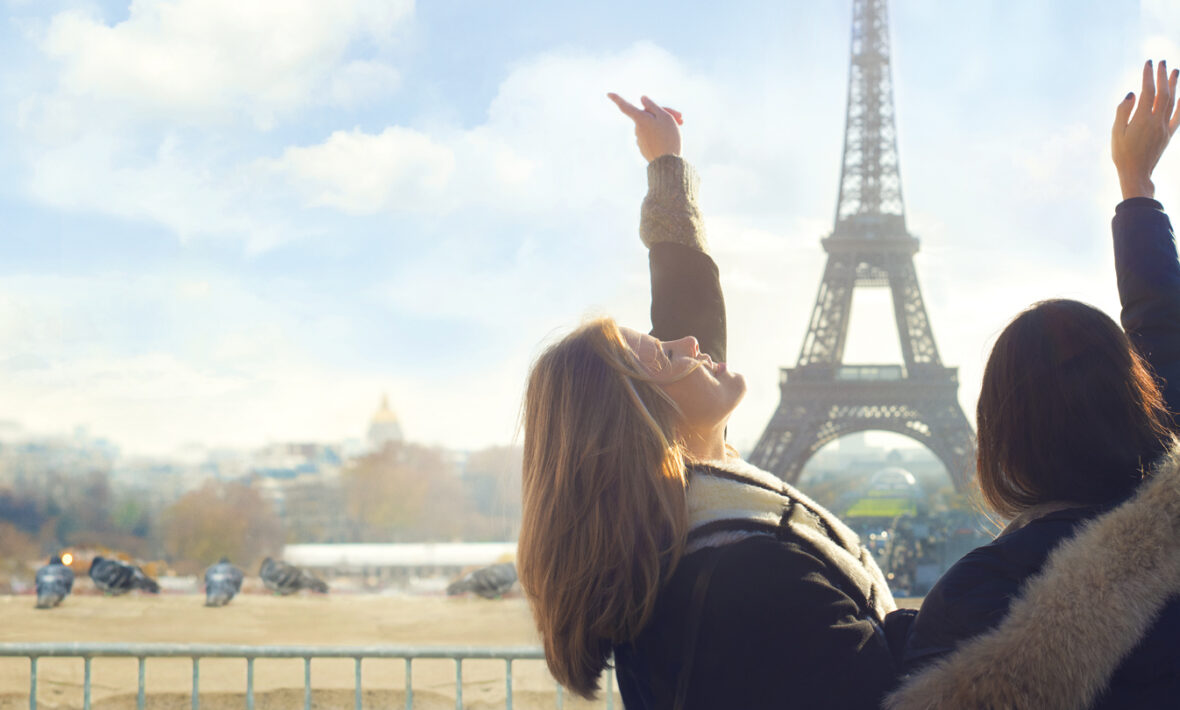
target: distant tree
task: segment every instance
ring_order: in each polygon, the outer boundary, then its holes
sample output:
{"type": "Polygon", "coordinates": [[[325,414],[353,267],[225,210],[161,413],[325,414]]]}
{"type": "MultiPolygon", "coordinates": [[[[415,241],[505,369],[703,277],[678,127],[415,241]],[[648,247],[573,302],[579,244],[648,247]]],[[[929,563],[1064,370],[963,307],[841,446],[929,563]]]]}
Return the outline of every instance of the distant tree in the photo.
{"type": "Polygon", "coordinates": [[[358,541],[385,542],[434,539],[443,540],[462,537],[464,521],[469,511],[467,496],[459,481],[455,467],[440,449],[401,442],[391,442],[380,450],[356,460],[344,473],[345,503],[354,528],[354,539],[358,541]]]}
{"type": "Polygon", "coordinates": [[[145,538],[150,535],[153,523],[150,506],[144,501],[136,497],[128,496],[122,498],[114,507],[111,517],[111,521],[114,528],[121,533],[145,538]]]}
{"type": "Polygon", "coordinates": [[[63,494],[52,500],[63,513],[58,520],[58,538],[62,543],[77,545],[92,545],[114,532],[111,517],[114,496],[107,472],[96,470],[88,473],[62,489],[63,494]]]}
{"type": "Polygon", "coordinates": [[[8,560],[22,562],[33,560],[40,557],[39,546],[34,537],[11,523],[0,521],[0,560],[8,560]]]}
{"type": "Polygon", "coordinates": [[[520,446],[496,446],[471,453],[464,466],[463,483],[469,492],[476,515],[471,519],[471,532],[466,536],[470,539],[509,540],[515,539],[518,533],[521,513],[521,473],[523,452],[520,446]]]}
{"type": "Polygon", "coordinates": [[[0,521],[10,525],[35,539],[42,553],[50,553],[67,545],[100,546],[138,556],[158,553],[153,538],[154,519],[150,507],[133,493],[116,489],[111,484],[109,472],[103,469],[94,469],[81,474],[68,475],[55,470],[40,470],[12,488],[0,489],[0,521]]]}
{"type": "Polygon", "coordinates": [[[282,526],[270,505],[263,501],[257,490],[239,483],[223,483],[211,480],[200,488],[184,495],[164,511],[161,517],[160,530],[165,553],[169,561],[180,571],[197,573],[222,556],[226,556],[241,566],[252,566],[268,554],[276,554],[283,542],[282,526]]]}
{"type": "Polygon", "coordinates": [[[32,536],[23,530],[8,522],[0,521],[0,593],[6,594],[14,591],[14,586],[31,583],[32,579],[32,570],[28,564],[41,558],[39,546],[32,536]]]}
{"type": "Polygon", "coordinates": [[[47,513],[35,498],[29,495],[9,489],[0,490],[0,522],[6,523],[14,529],[29,533],[36,533],[48,518],[47,513]]]}

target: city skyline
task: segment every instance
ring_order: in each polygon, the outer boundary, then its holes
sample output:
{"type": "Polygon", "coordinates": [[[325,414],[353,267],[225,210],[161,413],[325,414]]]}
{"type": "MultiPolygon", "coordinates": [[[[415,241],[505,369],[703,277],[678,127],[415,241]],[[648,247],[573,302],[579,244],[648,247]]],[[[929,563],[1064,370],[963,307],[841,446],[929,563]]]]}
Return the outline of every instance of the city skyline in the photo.
{"type": "MultiPolygon", "coordinates": [[[[628,123],[603,95],[648,95],[685,113],[685,155],[698,169],[710,243],[727,292],[731,365],[746,375],[750,391],[731,422],[730,436],[741,450],[753,444],[778,402],[778,367],[794,365],[824,260],[818,241],[832,228],[843,126],[851,3],[758,3],[561,7],[536,2],[500,7],[377,1],[253,3],[142,0],[5,0],[0,35],[0,156],[10,168],[0,179],[0,338],[0,417],[41,436],[84,427],[132,454],[165,454],[193,441],[212,447],[358,437],[384,391],[410,440],[469,450],[513,441],[526,369],[541,347],[591,314],[605,313],[647,329],[646,256],[636,234],[645,173],[628,123]]],[[[1107,144],[1115,104],[1137,85],[1143,59],[1180,61],[1180,7],[1158,0],[1083,5],[1062,2],[951,7],[928,0],[889,3],[902,182],[910,231],[923,241],[915,261],[944,363],[960,367],[960,400],[971,415],[989,342],[1015,313],[1035,300],[1062,295],[1090,302],[1118,317],[1108,224],[1119,195],[1107,144]]],[[[858,293],[846,361],[899,361],[888,302],[858,293]]],[[[1157,195],[1167,208],[1180,203],[1180,159],[1174,146],[1157,171],[1157,195]]]]}

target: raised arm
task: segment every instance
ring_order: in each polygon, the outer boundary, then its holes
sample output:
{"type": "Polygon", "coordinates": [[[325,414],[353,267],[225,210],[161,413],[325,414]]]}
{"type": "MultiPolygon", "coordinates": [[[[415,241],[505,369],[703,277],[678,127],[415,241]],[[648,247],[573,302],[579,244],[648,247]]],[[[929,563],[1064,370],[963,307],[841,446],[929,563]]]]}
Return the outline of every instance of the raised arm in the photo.
{"type": "Polygon", "coordinates": [[[1121,322],[1136,348],[1152,367],[1174,420],[1180,409],[1180,268],[1171,224],[1160,203],[1154,199],[1153,171],[1180,123],[1180,111],[1176,107],[1178,71],[1168,74],[1165,61],[1155,71],[1149,61],[1144,68],[1142,89],[1136,110],[1135,94],[1130,92],[1118,107],[1112,133],[1112,155],[1120,180],[1124,201],[1118,205],[1113,222],[1116,273],[1121,304],[1121,322]]]}
{"type": "Polygon", "coordinates": [[[648,192],[641,210],[640,235],[649,252],[652,298],[651,313],[652,335],[662,340],[674,340],[690,335],[697,338],[701,350],[719,362],[726,361],[726,325],[725,308],[717,268],[709,254],[703,222],[697,203],[697,177],[694,170],[680,155],[681,144],[679,126],[683,121],[679,112],[661,107],[644,96],[642,108],[636,107],[615,94],[607,94],[623,113],[633,120],[640,151],[648,161],[648,192]]]}

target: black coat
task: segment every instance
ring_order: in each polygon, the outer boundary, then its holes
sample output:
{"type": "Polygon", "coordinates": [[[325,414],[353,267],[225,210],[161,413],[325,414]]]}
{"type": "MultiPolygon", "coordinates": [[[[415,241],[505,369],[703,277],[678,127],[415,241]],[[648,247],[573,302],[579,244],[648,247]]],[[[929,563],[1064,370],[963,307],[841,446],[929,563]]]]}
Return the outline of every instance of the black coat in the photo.
{"type": "MultiPolygon", "coordinates": [[[[1049,554],[1078,531],[1080,525],[1122,501],[1112,501],[1109,505],[1059,510],[1042,516],[980,548],[975,549],[953,566],[927,595],[904,644],[903,663],[910,672],[944,656],[961,643],[997,626],[1028,579],[1040,572],[1049,554]]],[[[1124,329],[1158,376],[1169,409],[1175,413],[1180,406],[1180,268],[1170,224],[1159,203],[1142,197],[1120,203],[1113,222],[1115,255],[1124,329]]],[[[1106,692],[1094,708],[1174,708],[1180,701],[1180,598],[1175,596],[1140,643],[1117,669],[1106,692]]]]}

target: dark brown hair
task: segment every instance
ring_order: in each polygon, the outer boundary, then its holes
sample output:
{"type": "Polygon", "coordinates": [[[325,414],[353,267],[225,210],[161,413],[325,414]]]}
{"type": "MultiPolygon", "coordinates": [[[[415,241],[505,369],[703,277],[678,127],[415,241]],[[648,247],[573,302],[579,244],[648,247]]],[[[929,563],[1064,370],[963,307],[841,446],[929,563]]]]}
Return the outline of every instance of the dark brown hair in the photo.
{"type": "Polygon", "coordinates": [[[1116,501],[1132,492],[1173,439],[1168,427],[1170,419],[1155,380],[1125,334],[1111,318],[1095,308],[1073,300],[1049,300],[1035,304],[1017,316],[999,336],[986,365],[977,410],[978,439],[977,472],[983,499],[996,512],[1009,518],[1034,505],[1055,500],[1097,504],[1116,501]]]}
{"type": "Polygon", "coordinates": [[[613,320],[603,318],[588,323],[544,352],[535,363],[529,377],[524,404],[524,443],[522,520],[517,560],[520,579],[542,639],[547,663],[555,679],[579,695],[593,698],[613,645],[634,639],[654,610],[657,593],[679,559],[688,530],[684,454],[674,435],[678,415],[670,398],[643,373],[613,320]]]}

